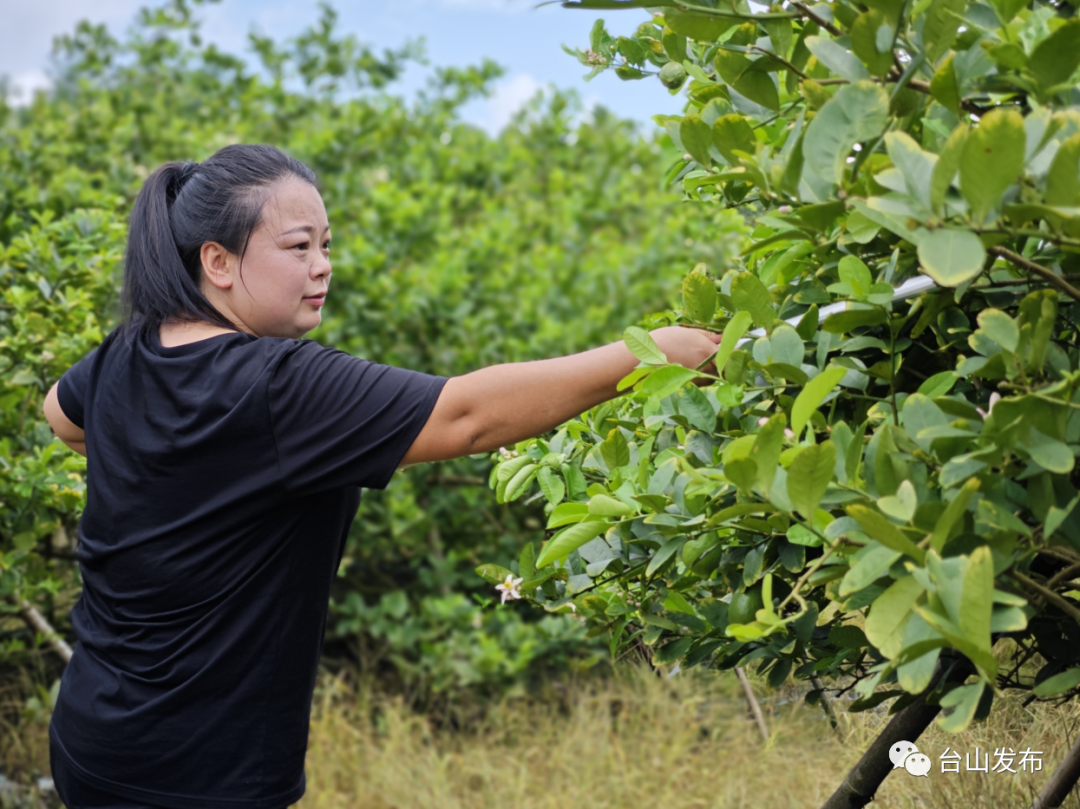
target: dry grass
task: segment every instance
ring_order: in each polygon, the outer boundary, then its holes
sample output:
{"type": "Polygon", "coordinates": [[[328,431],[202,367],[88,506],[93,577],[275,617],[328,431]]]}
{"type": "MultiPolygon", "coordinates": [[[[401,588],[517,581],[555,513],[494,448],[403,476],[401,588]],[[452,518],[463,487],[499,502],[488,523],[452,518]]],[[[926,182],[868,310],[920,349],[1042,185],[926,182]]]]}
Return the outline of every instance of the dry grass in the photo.
{"type": "MultiPolygon", "coordinates": [[[[297,809],[626,809],[652,805],[682,809],[818,809],[888,719],[883,714],[840,714],[840,733],[833,732],[820,709],[804,705],[789,693],[767,695],[758,682],[758,693],[776,704],[769,714],[771,738],[765,745],[749,718],[737,680],[731,673],[688,672],[666,680],[632,667],[621,667],[613,678],[557,689],[546,698],[504,700],[468,731],[436,730],[428,719],[397,701],[325,676],[317,694],[307,762],[308,792],[297,809]]],[[[889,775],[872,806],[876,809],[1027,809],[1080,730],[1080,705],[1023,707],[1018,696],[999,701],[988,723],[977,724],[958,737],[931,727],[918,742],[935,764],[928,778],[914,778],[901,769],[889,775]],[[1043,772],[942,774],[938,758],[948,748],[971,754],[1002,748],[1042,750],[1043,772]]],[[[48,770],[45,722],[0,722],[0,772],[27,786],[48,770]]],[[[1064,807],[1080,809],[1075,793],[1064,807]]],[[[11,684],[0,695],[26,691],[11,684]]]]}
{"type": "MultiPolygon", "coordinates": [[[[375,701],[328,679],[320,690],[313,722],[307,765],[308,791],[299,809],[625,809],[647,806],[711,809],[818,807],[831,794],[888,717],[873,713],[841,714],[841,733],[834,733],[819,710],[795,700],[777,708],[770,719],[771,739],[765,745],[748,716],[734,675],[682,675],[666,680],[633,669],[602,685],[576,687],[562,700],[513,701],[502,704],[479,727],[466,733],[439,732],[395,701],[375,701]]],[[[1017,698],[996,705],[991,723],[979,724],[957,738],[932,727],[918,743],[935,763],[929,778],[915,778],[901,769],[888,776],[873,806],[882,809],[1005,809],[1028,807],[1080,728],[1078,706],[1023,708],[1017,698]],[[1042,750],[1044,772],[941,774],[938,758],[948,746],[962,753],[993,752],[994,748],[1042,750]]],[[[1080,803],[1074,795],[1064,806],[1077,809],[1080,803]]]]}

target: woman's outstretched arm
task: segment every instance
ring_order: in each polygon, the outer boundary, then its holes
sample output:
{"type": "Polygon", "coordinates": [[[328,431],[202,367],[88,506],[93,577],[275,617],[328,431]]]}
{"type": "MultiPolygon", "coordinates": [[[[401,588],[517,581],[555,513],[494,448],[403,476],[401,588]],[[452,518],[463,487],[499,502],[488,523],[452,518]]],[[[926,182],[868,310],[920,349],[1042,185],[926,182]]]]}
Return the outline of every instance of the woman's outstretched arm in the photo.
{"type": "MultiPolygon", "coordinates": [[[[544,433],[600,403],[619,396],[616,383],[636,367],[639,361],[621,341],[572,355],[550,359],[494,365],[448,380],[427,422],[402,461],[402,466],[461,457],[493,450],[544,433]]],[[[670,361],[693,369],[715,353],[720,336],[698,328],[664,327],[650,333],[670,361]]],[[[715,373],[711,366],[703,370],[715,373]]]]}

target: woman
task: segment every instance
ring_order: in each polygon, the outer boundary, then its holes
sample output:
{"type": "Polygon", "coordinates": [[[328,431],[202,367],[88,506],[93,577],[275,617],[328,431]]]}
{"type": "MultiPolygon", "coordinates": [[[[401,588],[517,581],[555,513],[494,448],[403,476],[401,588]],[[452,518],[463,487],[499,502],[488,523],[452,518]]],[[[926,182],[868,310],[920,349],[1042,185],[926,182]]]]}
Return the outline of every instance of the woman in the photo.
{"type": "MultiPolygon", "coordinates": [[[[122,292],[126,320],[51,388],[43,409],[58,438],[88,459],[87,503],[77,532],[84,589],[71,617],[79,643],[64,676],[50,728],[53,779],[67,807],[138,807],[280,809],[300,799],[311,702],[327,613],[329,591],[363,488],[384,489],[398,467],[486,452],[543,433],[611,397],[637,361],[621,341],[563,358],[495,365],[453,379],[381,365],[300,338],[319,324],[331,277],[329,222],[311,170],[271,146],[227,146],[203,163],[168,163],[149,176],[132,209],[122,292]]],[[[716,334],[669,326],[652,334],[670,360],[694,368],[716,352],[716,334]]]]}

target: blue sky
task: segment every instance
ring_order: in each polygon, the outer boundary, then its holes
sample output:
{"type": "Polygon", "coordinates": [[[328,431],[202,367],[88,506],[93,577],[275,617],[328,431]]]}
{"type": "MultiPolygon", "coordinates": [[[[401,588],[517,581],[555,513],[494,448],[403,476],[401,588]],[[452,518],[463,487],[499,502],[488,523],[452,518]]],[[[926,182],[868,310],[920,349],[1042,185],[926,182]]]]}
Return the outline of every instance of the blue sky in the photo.
{"type": "MultiPolygon", "coordinates": [[[[624,83],[608,72],[587,83],[582,80],[586,69],[561,50],[561,45],[584,48],[597,13],[564,9],[556,5],[535,8],[536,0],[339,0],[331,3],[339,11],[341,28],[376,46],[394,47],[411,38],[424,37],[430,65],[461,66],[478,62],[487,56],[507,69],[492,98],[472,103],[465,111],[466,119],[492,132],[499,130],[520,105],[546,85],[576,89],[587,106],[598,103],[652,128],[651,115],[680,111],[684,98],[671,96],[654,76],[639,82],[624,83]]],[[[70,31],[80,18],[106,23],[116,32],[123,31],[146,0],[0,0],[0,11],[6,23],[0,29],[0,75],[8,75],[17,89],[26,90],[46,84],[52,36],[70,31]]],[[[206,20],[205,35],[233,53],[244,53],[247,32],[253,28],[280,40],[298,32],[318,18],[318,4],[304,0],[224,0],[198,12],[206,20]]],[[[630,33],[645,17],[646,11],[610,11],[606,17],[613,32],[630,33]]],[[[423,69],[410,70],[400,87],[407,94],[423,84],[423,69]]]]}

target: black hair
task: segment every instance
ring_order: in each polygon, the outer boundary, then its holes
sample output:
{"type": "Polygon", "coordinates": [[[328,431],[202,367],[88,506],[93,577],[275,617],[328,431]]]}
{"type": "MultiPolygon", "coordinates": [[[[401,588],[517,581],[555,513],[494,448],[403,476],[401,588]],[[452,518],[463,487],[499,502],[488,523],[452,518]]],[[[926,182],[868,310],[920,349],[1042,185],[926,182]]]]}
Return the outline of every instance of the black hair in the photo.
{"type": "Polygon", "coordinates": [[[205,242],[216,242],[242,259],[273,185],[292,176],[316,186],[316,176],[307,166],[270,145],[232,145],[222,148],[204,162],[169,162],[149,175],[136,199],[131,214],[121,293],[125,328],[138,324],[156,330],[166,320],[203,321],[231,329],[240,330],[210,303],[200,290],[202,271],[200,249],[205,242]]]}

